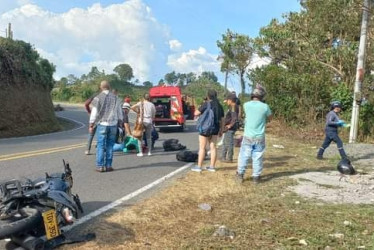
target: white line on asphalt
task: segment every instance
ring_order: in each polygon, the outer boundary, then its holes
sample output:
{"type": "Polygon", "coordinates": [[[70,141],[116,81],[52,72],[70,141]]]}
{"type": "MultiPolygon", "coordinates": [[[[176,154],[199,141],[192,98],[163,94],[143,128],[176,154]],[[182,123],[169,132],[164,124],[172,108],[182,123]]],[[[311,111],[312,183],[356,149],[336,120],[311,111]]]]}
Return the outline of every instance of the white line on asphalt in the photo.
{"type": "Polygon", "coordinates": [[[152,188],[170,178],[180,172],[190,167],[194,163],[189,163],[172,172],[167,175],[162,177],[155,181],[119,199],[97,210],[92,212],[89,214],[84,216],[75,222],[71,225],[61,228],[65,231],[68,231],[79,225],[84,223],[90,220],[95,217],[100,215],[117,206],[122,204],[122,203],[131,199],[135,197],[152,188]]]}

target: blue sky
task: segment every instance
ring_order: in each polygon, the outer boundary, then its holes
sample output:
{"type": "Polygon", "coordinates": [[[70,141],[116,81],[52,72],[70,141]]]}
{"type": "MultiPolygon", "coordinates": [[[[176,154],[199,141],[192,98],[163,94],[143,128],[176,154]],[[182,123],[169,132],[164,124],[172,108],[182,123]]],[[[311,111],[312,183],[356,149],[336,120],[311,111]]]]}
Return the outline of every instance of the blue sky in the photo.
{"type": "MultiPolygon", "coordinates": [[[[78,76],[89,71],[93,65],[110,73],[115,66],[121,63],[128,63],[133,67],[135,77],[141,81],[150,80],[155,83],[167,73],[174,70],[181,73],[208,71],[214,71],[221,81],[224,75],[219,72],[219,63],[216,59],[219,52],[216,43],[228,28],[233,31],[254,37],[258,35],[260,28],[267,25],[273,17],[281,20],[282,14],[292,11],[300,11],[300,5],[298,0],[146,0],[107,0],[103,1],[87,0],[0,0],[0,31],[4,31],[8,23],[12,23],[15,38],[29,42],[38,50],[41,55],[54,63],[58,67],[54,78],[58,78],[72,74],[78,76]]],[[[235,76],[230,76],[230,88],[237,89],[238,81],[235,76]]],[[[0,32],[0,36],[4,36],[4,32],[0,32]]]]}

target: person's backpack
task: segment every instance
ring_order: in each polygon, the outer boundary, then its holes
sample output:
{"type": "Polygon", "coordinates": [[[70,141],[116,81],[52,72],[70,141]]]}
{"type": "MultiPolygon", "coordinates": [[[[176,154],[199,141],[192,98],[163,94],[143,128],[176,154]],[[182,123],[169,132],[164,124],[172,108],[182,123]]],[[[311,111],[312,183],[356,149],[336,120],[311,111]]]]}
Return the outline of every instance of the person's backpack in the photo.
{"type": "Polygon", "coordinates": [[[196,162],[198,158],[198,154],[197,152],[193,152],[189,150],[185,150],[181,151],[176,154],[176,158],[178,161],[189,162],[196,162]]]}
{"type": "Polygon", "coordinates": [[[187,149],[185,148],[187,147],[181,144],[180,144],[178,139],[168,139],[164,141],[163,144],[164,151],[175,151],[187,149]]]}
{"type": "Polygon", "coordinates": [[[207,107],[205,111],[201,114],[197,122],[197,127],[196,127],[199,132],[200,135],[207,136],[211,136],[213,133],[215,129],[214,114],[214,113],[211,107],[211,103],[209,102],[207,102],[207,107]]]}

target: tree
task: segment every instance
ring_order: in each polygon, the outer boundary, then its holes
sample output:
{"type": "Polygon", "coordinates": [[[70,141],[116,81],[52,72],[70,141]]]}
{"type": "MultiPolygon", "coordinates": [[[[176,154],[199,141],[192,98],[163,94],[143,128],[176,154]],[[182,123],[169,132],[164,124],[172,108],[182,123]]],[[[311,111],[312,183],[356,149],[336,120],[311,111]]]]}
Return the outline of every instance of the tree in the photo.
{"type": "Polygon", "coordinates": [[[129,64],[119,64],[121,65],[117,65],[113,70],[116,74],[117,73],[120,79],[121,80],[125,82],[129,82],[134,76],[133,74],[133,70],[129,64]]]}
{"type": "Polygon", "coordinates": [[[96,66],[93,66],[90,71],[87,75],[87,80],[90,81],[94,81],[98,79],[99,78],[100,78],[106,74],[101,73],[96,66]]]}
{"type": "Polygon", "coordinates": [[[175,71],[172,71],[172,72],[165,74],[164,78],[166,82],[166,83],[170,84],[174,84],[177,83],[178,77],[175,71]]]}
{"type": "MultiPolygon", "coordinates": [[[[323,117],[328,110],[329,104],[333,99],[338,99],[345,103],[351,103],[352,95],[346,95],[347,91],[352,93],[356,70],[356,64],[360,30],[362,1],[358,0],[340,1],[314,1],[309,0],[301,2],[303,8],[300,13],[290,13],[284,16],[284,22],[274,19],[265,27],[260,30],[260,35],[255,39],[254,46],[257,54],[271,58],[271,63],[261,69],[254,70],[250,75],[252,81],[264,84],[268,93],[267,101],[273,108],[276,115],[298,124],[304,124],[308,121],[316,120],[323,117]]],[[[365,68],[366,76],[363,86],[367,86],[370,77],[370,73],[374,68],[374,57],[373,53],[367,53],[365,68]]],[[[368,33],[369,37],[368,51],[373,51],[373,25],[368,33]]],[[[370,114],[374,115],[374,109],[369,103],[362,117],[366,117],[370,114]]],[[[350,107],[345,106],[343,116],[349,112],[350,107]]],[[[370,118],[362,121],[363,126],[370,122],[370,118]]],[[[367,93],[369,99],[373,100],[372,96],[367,93]]]]}
{"type": "Polygon", "coordinates": [[[226,34],[222,35],[222,41],[217,41],[217,45],[221,50],[221,54],[220,58],[223,58],[223,61],[221,65],[221,71],[226,72],[235,72],[240,77],[241,89],[243,96],[245,92],[245,81],[244,77],[248,67],[251,61],[253,53],[253,41],[249,36],[241,34],[235,33],[229,30],[227,30],[226,34]]]}
{"type": "Polygon", "coordinates": [[[152,82],[148,81],[144,81],[146,82],[143,82],[143,86],[149,88],[153,87],[153,86],[152,82]]]}
{"type": "Polygon", "coordinates": [[[199,76],[199,80],[204,79],[205,79],[214,83],[217,83],[218,79],[216,75],[215,76],[214,72],[209,72],[205,71],[199,76]]]}

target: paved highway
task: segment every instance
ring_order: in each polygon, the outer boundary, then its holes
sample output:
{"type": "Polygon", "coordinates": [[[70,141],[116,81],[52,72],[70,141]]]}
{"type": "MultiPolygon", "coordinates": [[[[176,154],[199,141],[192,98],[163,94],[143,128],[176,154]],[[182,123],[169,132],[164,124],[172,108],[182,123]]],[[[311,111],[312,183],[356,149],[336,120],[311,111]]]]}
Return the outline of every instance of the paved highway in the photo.
{"type": "Polygon", "coordinates": [[[162,143],[165,139],[178,138],[183,145],[192,150],[197,150],[198,146],[197,135],[192,121],[188,124],[186,132],[179,132],[159,133],[159,139],[155,145],[155,149],[152,156],[137,157],[136,154],[125,154],[116,151],[113,162],[114,172],[101,173],[95,172],[95,154],[87,156],[84,153],[86,144],[88,115],[82,107],[69,107],[62,111],[57,113],[57,115],[77,121],[76,128],[69,131],[20,138],[0,139],[0,180],[6,180],[25,177],[32,178],[43,176],[45,172],[59,172],[63,170],[62,158],[69,162],[73,172],[74,183],[73,192],[79,194],[86,214],[90,213],[155,181],[185,165],[186,163],[177,161],[175,156],[176,152],[163,152],[162,143]]]}

